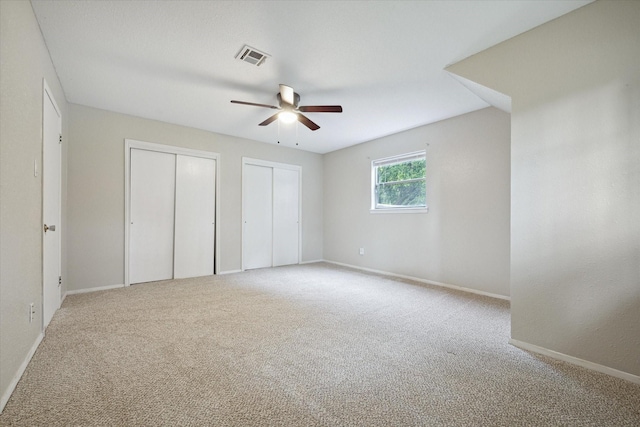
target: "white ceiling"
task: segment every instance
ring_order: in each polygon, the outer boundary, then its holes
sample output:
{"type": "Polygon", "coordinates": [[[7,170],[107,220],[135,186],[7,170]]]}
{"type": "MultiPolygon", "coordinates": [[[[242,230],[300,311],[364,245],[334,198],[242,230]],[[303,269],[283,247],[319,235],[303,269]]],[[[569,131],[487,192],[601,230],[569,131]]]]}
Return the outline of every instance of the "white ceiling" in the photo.
{"type": "Polygon", "coordinates": [[[254,140],[291,146],[310,151],[324,153],[486,107],[487,103],[442,70],[449,65],[591,2],[590,0],[550,1],[240,1],[70,1],[31,0],[67,99],[70,102],[254,140]],[[322,127],[314,133],[301,124],[258,126],[273,110],[230,103],[230,99],[277,105],[278,83],[290,85],[301,95],[300,105],[343,105],[343,114],[309,113],[305,115],[322,127]],[[245,43],[272,56],[260,68],[234,59],[245,43]]]}

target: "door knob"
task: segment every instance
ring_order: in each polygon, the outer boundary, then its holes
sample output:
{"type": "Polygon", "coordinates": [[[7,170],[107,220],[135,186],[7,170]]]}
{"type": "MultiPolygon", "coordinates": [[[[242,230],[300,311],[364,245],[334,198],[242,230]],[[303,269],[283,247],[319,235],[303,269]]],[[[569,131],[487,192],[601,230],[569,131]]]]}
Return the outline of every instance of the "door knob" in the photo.
{"type": "Polygon", "coordinates": [[[55,231],[56,227],[55,225],[47,226],[45,223],[44,225],[44,231],[45,233],[50,230],[51,231],[55,231]]]}

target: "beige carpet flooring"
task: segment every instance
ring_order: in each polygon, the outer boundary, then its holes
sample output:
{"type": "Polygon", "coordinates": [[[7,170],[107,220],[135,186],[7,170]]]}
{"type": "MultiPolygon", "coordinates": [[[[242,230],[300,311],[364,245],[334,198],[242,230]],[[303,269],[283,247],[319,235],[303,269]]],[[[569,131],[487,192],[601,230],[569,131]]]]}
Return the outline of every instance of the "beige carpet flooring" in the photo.
{"type": "Polygon", "coordinates": [[[139,426],[181,425],[243,426],[640,426],[640,385],[532,354],[509,345],[509,306],[507,302],[318,263],[253,271],[231,275],[140,284],[127,288],[69,296],[50,324],[44,339],[0,417],[2,426],[139,426]]]}

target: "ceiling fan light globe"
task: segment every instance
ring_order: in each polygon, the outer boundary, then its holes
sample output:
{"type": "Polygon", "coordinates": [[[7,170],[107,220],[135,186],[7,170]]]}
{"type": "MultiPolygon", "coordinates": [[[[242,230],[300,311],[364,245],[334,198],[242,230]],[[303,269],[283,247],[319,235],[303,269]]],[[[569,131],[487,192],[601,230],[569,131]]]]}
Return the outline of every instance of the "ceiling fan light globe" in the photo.
{"type": "Polygon", "coordinates": [[[278,114],[278,117],[281,122],[286,123],[292,123],[296,121],[298,119],[297,114],[289,111],[283,111],[278,114]]]}

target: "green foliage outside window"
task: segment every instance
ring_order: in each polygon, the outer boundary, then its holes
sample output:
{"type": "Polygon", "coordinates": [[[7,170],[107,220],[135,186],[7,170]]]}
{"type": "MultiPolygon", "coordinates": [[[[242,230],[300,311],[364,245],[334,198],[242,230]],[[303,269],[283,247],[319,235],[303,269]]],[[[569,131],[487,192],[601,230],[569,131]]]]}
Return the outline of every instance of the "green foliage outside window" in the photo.
{"type": "Polygon", "coordinates": [[[420,158],[402,162],[376,166],[376,208],[415,207],[426,206],[426,196],[425,179],[426,163],[425,158],[420,158]]]}

